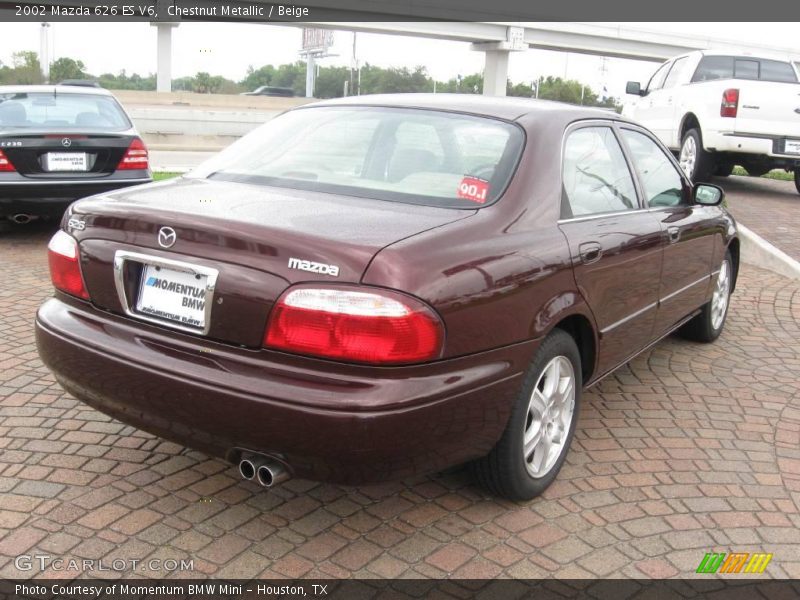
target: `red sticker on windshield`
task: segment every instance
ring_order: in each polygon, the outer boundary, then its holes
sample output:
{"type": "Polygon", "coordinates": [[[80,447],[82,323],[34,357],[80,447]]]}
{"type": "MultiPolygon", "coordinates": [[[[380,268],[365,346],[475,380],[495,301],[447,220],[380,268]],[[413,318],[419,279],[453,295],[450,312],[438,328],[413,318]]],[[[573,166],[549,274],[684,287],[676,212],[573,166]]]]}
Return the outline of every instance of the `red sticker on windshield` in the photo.
{"type": "Polygon", "coordinates": [[[457,196],[461,198],[482,204],[486,202],[489,192],[490,186],[488,181],[474,176],[464,176],[458,187],[457,196]]]}

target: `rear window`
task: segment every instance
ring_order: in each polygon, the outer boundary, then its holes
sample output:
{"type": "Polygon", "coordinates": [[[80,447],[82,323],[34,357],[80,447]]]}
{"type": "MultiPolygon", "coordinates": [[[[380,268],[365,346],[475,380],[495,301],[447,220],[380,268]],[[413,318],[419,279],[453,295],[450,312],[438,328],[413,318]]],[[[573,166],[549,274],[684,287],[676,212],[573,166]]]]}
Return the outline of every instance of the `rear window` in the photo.
{"type": "Polygon", "coordinates": [[[797,76],[795,71],[791,64],[779,61],[769,60],[760,60],[760,79],[764,81],[797,83],[797,76]]]}
{"type": "Polygon", "coordinates": [[[332,193],[445,207],[476,208],[496,201],[505,189],[517,164],[524,142],[523,133],[517,125],[494,119],[429,110],[376,107],[319,107],[291,111],[263,125],[196,169],[190,176],[332,193]]]}
{"type": "Polygon", "coordinates": [[[34,93],[0,93],[0,127],[27,128],[76,128],[103,131],[117,131],[131,128],[130,123],[114,98],[107,96],[88,94],[38,92],[34,93]]]}
{"type": "Polygon", "coordinates": [[[797,83],[797,76],[791,64],[787,62],[765,59],[760,59],[745,57],[719,56],[705,56],[701,60],[692,78],[692,82],[700,82],[721,79],[742,79],[778,82],[797,83]]]}

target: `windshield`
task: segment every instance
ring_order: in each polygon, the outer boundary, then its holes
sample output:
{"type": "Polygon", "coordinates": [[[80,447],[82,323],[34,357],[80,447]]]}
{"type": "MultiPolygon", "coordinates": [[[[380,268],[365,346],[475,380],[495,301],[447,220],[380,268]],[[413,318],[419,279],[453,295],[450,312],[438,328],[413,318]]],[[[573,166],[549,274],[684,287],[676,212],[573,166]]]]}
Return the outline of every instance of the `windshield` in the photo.
{"type": "Polygon", "coordinates": [[[104,131],[118,131],[128,129],[131,125],[123,111],[113,97],[91,94],[38,92],[34,93],[0,93],[0,127],[48,129],[66,127],[104,131]]]}
{"type": "Polygon", "coordinates": [[[513,124],[493,119],[429,110],[376,107],[318,107],[290,111],[263,125],[196,169],[188,176],[342,194],[370,198],[460,208],[474,208],[496,201],[509,182],[518,161],[524,141],[522,130],[513,124]]]}

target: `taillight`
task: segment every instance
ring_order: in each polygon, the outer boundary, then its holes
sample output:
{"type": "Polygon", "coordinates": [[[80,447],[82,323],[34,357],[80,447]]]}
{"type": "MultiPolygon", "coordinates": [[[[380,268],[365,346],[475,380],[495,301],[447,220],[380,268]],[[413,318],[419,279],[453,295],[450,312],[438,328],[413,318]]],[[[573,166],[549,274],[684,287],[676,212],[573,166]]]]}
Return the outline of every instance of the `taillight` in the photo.
{"type": "Polygon", "coordinates": [[[48,245],[48,257],[52,283],[56,289],[79,298],[90,299],[83,282],[79,261],[77,241],[65,232],[60,230],[51,239],[48,245]]]}
{"type": "Polygon", "coordinates": [[[396,364],[420,362],[438,357],[442,349],[444,329],[439,317],[422,302],[403,295],[379,290],[368,291],[344,288],[307,288],[292,289],[281,297],[272,311],[264,337],[264,346],[289,352],[356,362],[378,364],[396,364]]]}
{"type": "Polygon", "coordinates": [[[148,169],[149,165],[148,152],[144,142],[139,138],[134,138],[117,166],[117,170],[130,170],[134,169],[139,170],[148,169]]]}
{"type": "Polygon", "coordinates": [[[739,96],[739,90],[734,88],[724,90],[720,110],[720,117],[731,117],[735,118],[737,116],[739,96]]]}
{"type": "Polygon", "coordinates": [[[0,149],[0,172],[12,172],[17,170],[15,168],[4,152],[0,149]]]}

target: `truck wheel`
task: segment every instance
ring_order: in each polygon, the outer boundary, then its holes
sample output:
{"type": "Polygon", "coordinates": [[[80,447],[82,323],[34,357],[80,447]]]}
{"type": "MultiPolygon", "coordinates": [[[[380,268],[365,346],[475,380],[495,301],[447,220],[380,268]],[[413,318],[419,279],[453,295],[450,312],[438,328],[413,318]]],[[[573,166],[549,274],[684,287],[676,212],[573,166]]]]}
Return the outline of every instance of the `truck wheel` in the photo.
{"type": "Polygon", "coordinates": [[[710,153],[706,152],[703,147],[700,129],[690,129],[684,134],[679,155],[679,162],[682,169],[692,182],[698,182],[707,181],[712,173],[715,169],[714,160],[710,153]]]}
{"type": "Polygon", "coordinates": [[[800,193],[800,167],[796,167],[794,171],[794,180],[797,191],[800,193]]]}
{"type": "Polygon", "coordinates": [[[504,433],[489,455],[472,463],[473,472],[478,482],[494,494],[513,500],[529,500],[541,494],[552,483],[566,458],[573,437],[579,410],[582,385],[580,355],[574,339],[563,330],[554,329],[541,344],[527,372],[515,402],[504,433]]]}

